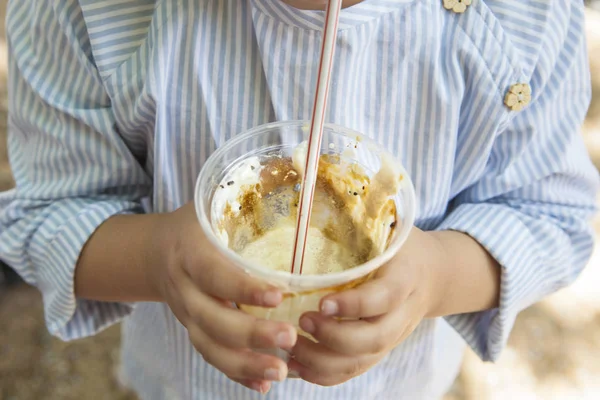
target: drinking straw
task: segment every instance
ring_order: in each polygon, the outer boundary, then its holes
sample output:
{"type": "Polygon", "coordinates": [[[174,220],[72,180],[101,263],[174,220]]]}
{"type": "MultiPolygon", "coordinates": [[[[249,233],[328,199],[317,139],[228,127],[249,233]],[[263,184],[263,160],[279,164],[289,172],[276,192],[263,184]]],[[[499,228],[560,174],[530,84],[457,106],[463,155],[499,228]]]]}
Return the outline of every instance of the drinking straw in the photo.
{"type": "Polygon", "coordinates": [[[292,262],[292,274],[302,274],[302,270],[315,189],[317,177],[318,164],[323,133],[323,128],[328,96],[332,66],[340,14],[343,0],[330,0],[327,7],[323,31],[323,36],[314,103],[308,142],[308,147],[300,196],[292,262]]]}

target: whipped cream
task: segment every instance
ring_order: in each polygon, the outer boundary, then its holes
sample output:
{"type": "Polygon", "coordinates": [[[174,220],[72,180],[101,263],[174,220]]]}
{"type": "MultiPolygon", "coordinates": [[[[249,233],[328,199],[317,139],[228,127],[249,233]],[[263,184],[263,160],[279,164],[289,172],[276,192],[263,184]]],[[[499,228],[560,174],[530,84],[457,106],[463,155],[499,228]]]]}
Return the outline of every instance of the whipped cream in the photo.
{"type": "MultiPolygon", "coordinates": [[[[263,168],[258,157],[252,156],[242,161],[233,168],[221,181],[215,192],[212,203],[212,221],[217,227],[224,216],[226,208],[228,204],[235,215],[239,214],[240,205],[239,200],[240,194],[248,190],[255,185],[260,183],[260,175],[263,168]]],[[[227,247],[229,243],[229,239],[227,233],[224,229],[216,229],[217,234],[227,247]]]]}

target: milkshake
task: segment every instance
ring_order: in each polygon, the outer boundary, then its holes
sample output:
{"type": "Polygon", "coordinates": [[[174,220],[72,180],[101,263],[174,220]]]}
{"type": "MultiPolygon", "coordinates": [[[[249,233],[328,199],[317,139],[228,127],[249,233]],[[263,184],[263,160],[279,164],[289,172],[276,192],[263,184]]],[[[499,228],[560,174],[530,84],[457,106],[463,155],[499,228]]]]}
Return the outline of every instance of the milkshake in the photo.
{"type": "MultiPolygon", "coordinates": [[[[320,156],[316,188],[303,265],[303,275],[321,275],[339,273],[365,263],[385,251],[398,224],[396,207],[393,197],[398,191],[404,176],[390,159],[384,159],[378,172],[371,177],[354,159],[335,154],[325,154],[320,156]]],[[[247,159],[222,180],[214,198],[222,206],[218,210],[221,214],[218,230],[222,241],[246,261],[269,270],[290,273],[300,191],[302,179],[306,144],[302,143],[294,149],[291,157],[280,156],[247,159]]],[[[301,296],[306,293],[288,294],[289,300],[275,310],[239,305],[244,309],[262,317],[282,317],[297,323],[301,313],[319,299],[301,296]]]]}
{"type": "Polygon", "coordinates": [[[415,208],[414,189],[402,166],[384,149],[370,139],[343,127],[325,125],[302,275],[291,274],[292,257],[303,171],[306,154],[306,123],[301,120],[263,125],[233,138],[215,151],[203,166],[196,185],[195,202],[200,224],[217,251],[222,252],[235,265],[253,277],[281,289],[285,300],[276,308],[252,307],[238,303],[240,309],[261,318],[283,321],[298,326],[300,316],[306,311],[318,311],[320,299],[327,294],[352,288],[370,279],[379,267],[389,261],[405,241],[414,222],[415,208]]]}

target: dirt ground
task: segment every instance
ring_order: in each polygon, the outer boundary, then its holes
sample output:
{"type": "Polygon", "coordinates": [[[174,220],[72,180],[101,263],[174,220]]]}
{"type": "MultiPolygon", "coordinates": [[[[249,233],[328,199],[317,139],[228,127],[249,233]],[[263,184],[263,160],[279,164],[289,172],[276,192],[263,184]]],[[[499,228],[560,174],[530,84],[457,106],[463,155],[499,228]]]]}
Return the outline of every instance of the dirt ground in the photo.
{"type": "MultiPolygon", "coordinates": [[[[596,286],[600,281],[600,246],[598,246],[590,264],[575,284],[523,312],[518,318],[507,348],[497,364],[483,364],[471,351],[467,352],[461,375],[445,400],[564,399],[600,399],[600,292],[596,286]]],[[[94,337],[66,344],[49,336],[44,326],[40,296],[33,288],[22,285],[5,289],[0,288],[0,400],[134,400],[136,396],[121,389],[114,378],[114,370],[119,358],[119,327],[115,326],[94,337]]],[[[600,11],[589,10],[587,23],[594,90],[594,99],[584,127],[585,140],[596,164],[600,169],[600,11]]],[[[6,158],[6,43],[0,36],[0,191],[12,187],[12,181],[6,158]]],[[[7,0],[0,0],[0,32],[4,32],[4,8],[7,0]]],[[[594,222],[600,240],[600,217],[594,222]]]]}

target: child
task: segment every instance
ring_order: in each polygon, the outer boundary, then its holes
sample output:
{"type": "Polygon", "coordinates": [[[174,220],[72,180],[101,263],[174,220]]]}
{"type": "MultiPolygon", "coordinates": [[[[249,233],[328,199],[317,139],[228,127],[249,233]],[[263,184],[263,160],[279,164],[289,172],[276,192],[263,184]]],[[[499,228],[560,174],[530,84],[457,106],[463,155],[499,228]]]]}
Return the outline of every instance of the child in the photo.
{"type": "Polygon", "coordinates": [[[48,329],[64,341],[91,335],[123,319],[123,376],[143,399],[253,399],[268,391],[271,399],[430,399],[442,397],[457,374],[466,342],[485,360],[497,360],[519,311],[573,281],[585,265],[594,244],[588,220],[593,213],[599,178],[587,155],[578,131],[591,96],[583,27],[583,5],[578,2],[527,0],[350,0],[342,13],[328,120],[370,135],[397,155],[414,179],[418,198],[417,226],[401,251],[369,284],[323,299],[320,312],[304,315],[299,324],[318,339],[319,344],[300,338],[288,324],[258,320],[230,307],[232,301],[272,308],[281,301],[281,293],[241,273],[212,247],[199,228],[191,202],[196,175],[212,151],[236,134],[271,120],[309,119],[316,72],[325,0],[58,0],[51,2],[25,0],[9,2],[10,92],[9,151],[17,188],[0,197],[0,257],[43,293],[48,329]],[[249,349],[287,347],[294,358],[288,363],[249,349]],[[303,379],[284,379],[291,368],[303,379]]]}

